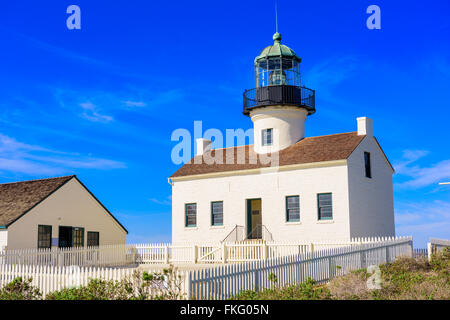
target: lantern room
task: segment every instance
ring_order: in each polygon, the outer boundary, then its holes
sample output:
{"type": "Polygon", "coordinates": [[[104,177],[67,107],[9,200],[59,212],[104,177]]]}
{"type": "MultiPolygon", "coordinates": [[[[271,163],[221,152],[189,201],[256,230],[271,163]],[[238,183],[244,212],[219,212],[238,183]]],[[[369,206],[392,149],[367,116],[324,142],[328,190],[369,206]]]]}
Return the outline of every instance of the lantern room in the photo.
{"type": "Polygon", "coordinates": [[[293,50],[286,46],[281,44],[281,34],[277,32],[273,35],[274,44],[265,48],[258,57],[255,58],[255,87],[262,87],[274,85],[285,85],[300,86],[300,66],[301,58],[298,57],[293,50]]]}
{"type": "Polygon", "coordinates": [[[250,111],[260,107],[280,105],[283,106],[293,106],[306,109],[309,115],[315,113],[315,91],[301,85],[300,65],[301,59],[292,49],[285,45],[281,44],[281,34],[277,32],[273,35],[273,45],[268,46],[254,59],[255,77],[255,88],[247,90],[243,93],[244,103],[243,113],[250,116],[250,111]]]}

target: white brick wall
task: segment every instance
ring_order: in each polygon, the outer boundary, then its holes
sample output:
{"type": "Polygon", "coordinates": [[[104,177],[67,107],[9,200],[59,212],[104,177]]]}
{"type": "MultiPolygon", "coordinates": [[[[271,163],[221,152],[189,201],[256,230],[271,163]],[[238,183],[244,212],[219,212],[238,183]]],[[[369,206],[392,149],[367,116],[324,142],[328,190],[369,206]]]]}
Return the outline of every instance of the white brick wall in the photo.
{"type": "Polygon", "coordinates": [[[373,137],[366,136],[347,160],[331,166],[315,167],[269,173],[247,174],[200,179],[188,181],[175,181],[172,190],[172,238],[174,243],[201,243],[222,241],[236,224],[246,227],[246,199],[262,198],[262,224],[266,226],[272,234],[275,241],[313,241],[348,240],[353,237],[395,236],[393,201],[392,170],[373,137]],[[317,221],[317,193],[331,192],[333,203],[333,221],[317,221]],[[285,197],[291,195],[300,195],[300,223],[286,223],[285,218],[285,197]],[[211,227],[211,201],[224,201],[224,227],[211,227]],[[187,203],[197,203],[197,228],[185,228],[184,205],[187,203]],[[372,179],[365,178],[364,161],[364,150],[371,153],[372,179]]]}
{"type": "Polygon", "coordinates": [[[345,161],[341,161],[340,165],[325,167],[307,168],[294,170],[260,174],[251,174],[186,181],[175,181],[172,191],[172,238],[174,243],[194,242],[198,243],[222,241],[236,224],[246,226],[246,199],[257,198],[262,198],[262,222],[272,234],[275,241],[344,240],[349,240],[350,234],[348,212],[348,191],[347,181],[348,175],[345,161]],[[333,203],[333,221],[318,221],[317,206],[317,193],[331,192],[333,203]],[[286,223],[285,218],[285,197],[291,195],[300,195],[300,223],[286,223]],[[210,201],[224,201],[224,227],[211,227],[210,201]],[[197,228],[185,228],[184,207],[185,203],[197,203],[197,228]]]}
{"type": "Polygon", "coordinates": [[[393,191],[392,176],[393,172],[373,137],[366,136],[348,159],[350,218],[350,237],[388,236],[395,236],[393,199],[393,191]],[[370,152],[371,160],[372,178],[365,178],[364,151],[370,152]]]}

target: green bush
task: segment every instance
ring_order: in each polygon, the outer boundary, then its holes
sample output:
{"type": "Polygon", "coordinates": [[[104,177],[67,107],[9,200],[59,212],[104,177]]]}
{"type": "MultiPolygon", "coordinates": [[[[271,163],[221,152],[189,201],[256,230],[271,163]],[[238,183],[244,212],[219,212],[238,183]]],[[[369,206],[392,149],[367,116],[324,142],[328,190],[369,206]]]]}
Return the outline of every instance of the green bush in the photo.
{"type": "Polygon", "coordinates": [[[269,278],[274,284],[272,289],[266,289],[259,291],[247,290],[239,293],[232,299],[247,300],[258,300],[262,299],[281,300],[297,299],[302,300],[326,299],[351,300],[450,300],[450,248],[446,248],[433,255],[430,262],[423,258],[398,257],[394,262],[380,265],[381,277],[381,289],[369,290],[367,286],[368,274],[366,269],[355,270],[343,276],[334,277],[326,286],[316,284],[313,278],[308,278],[304,283],[282,287],[278,283],[275,276],[271,274],[269,278]]]}
{"type": "MultiPolygon", "coordinates": [[[[284,287],[277,287],[273,289],[264,289],[260,291],[249,290],[243,291],[231,299],[238,300],[317,300],[330,299],[330,295],[329,291],[325,286],[317,285],[315,280],[309,276],[306,281],[302,283],[284,287]]],[[[269,276],[269,280],[274,278],[269,276]]]]}
{"type": "Polygon", "coordinates": [[[85,286],[71,288],[67,288],[51,293],[46,296],[46,300],[126,300],[134,298],[132,288],[128,284],[128,282],[123,280],[121,281],[90,279],[89,283],[85,286]]]}
{"type": "Polygon", "coordinates": [[[0,300],[36,300],[41,298],[41,294],[38,288],[31,286],[32,278],[26,279],[21,278],[23,277],[16,277],[13,281],[9,283],[5,286],[0,289],[0,300]]]}
{"type": "Polygon", "coordinates": [[[432,255],[430,264],[432,268],[434,271],[443,273],[449,275],[450,271],[450,247],[446,247],[439,251],[435,254],[432,255]]]}
{"type": "Polygon", "coordinates": [[[182,279],[177,274],[173,268],[165,269],[161,272],[152,273],[135,271],[132,276],[123,279],[119,281],[109,280],[90,279],[87,285],[74,288],[67,288],[51,293],[46,296],[46,300],[148,300],[152,299],[157,300],[165,300],[178,299],[183,297],[181,290],[182,279]]]}

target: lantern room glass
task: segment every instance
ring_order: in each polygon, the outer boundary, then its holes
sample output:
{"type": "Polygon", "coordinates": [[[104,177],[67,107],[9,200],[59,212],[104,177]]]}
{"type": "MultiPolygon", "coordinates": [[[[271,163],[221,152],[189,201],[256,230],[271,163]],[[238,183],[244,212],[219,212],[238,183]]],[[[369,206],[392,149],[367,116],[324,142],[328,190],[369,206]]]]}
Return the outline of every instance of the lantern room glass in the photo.
{"type": "Polygon", "coordinates": [[[277,57],[269,58],[260,59],[255,62],[255,82],[256,87],[263,87],[277,85],[285,85],[296,86],[300,87],[300,63],[296,59],[277,57]]]}

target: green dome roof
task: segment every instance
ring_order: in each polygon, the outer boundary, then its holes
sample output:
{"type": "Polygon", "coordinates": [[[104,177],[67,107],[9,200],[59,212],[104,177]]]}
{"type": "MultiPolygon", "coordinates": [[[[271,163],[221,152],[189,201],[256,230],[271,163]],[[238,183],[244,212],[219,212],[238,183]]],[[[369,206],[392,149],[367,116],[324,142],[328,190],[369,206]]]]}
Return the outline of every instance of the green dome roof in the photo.
{"type": "Polygon", "coordinates": [[[301,62],[301,58],[297,56],[295,52],[290,48],[286,46],[281,44],[281,34],[277,32],[273,36],[274,44],[266,47],[267,48],[263,49],[259,56],[255,57],[255,62],[259,61],[258,60],[267,58],[272,57],[285,57],[292,58],[298,61],[299,62],[301,62]]]}

